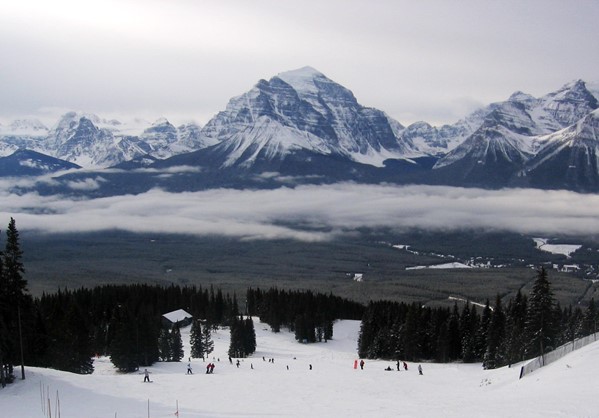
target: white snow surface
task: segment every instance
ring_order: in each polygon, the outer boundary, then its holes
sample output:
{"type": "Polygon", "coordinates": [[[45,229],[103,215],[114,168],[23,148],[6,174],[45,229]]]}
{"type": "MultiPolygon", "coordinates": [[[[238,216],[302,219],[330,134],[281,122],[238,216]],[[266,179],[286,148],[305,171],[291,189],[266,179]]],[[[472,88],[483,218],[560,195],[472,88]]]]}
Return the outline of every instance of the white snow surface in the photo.
{"type": "Polygon", "coordinates": [[[471,268],[473,267],[459,262],[452,262],[450,263],[446,263],[434,265],[425,266],[421,266],[407,267],[406,270],[430,269],[445,269],[466,268],[471,268]]]}
{"type": "MultiPolygon", "coordinates": [[[[517,417],[599,417],[599,399],[596,395],[596,380],[599,373],[599,343],[593,343],[519,380],[520,365],[493,370],[483,370],[480,364],[446,364],[422,363],[424,375],[418,375],[417,364],[409,363],[408,370],[397,372],[393,362],[366,360],[364,370],[353,369],[360,321],[342,321],[335,324],[334,339],[326,343],[300,345],[289,332],[272,333],[267,326],[255,321],[258,350],[252,357],[242,360],[239,368],[227,361],[229,330],[220,330],[214,334],[216,365],[213,375],[204,374],[206,362],[192,358],[193,375],[185,375],[187,361],[176,363],[158,363],[149,369],[153,383],[144,383],[141,373],[117,374],[108,359],[103,357],[95,360],[95,374],[82,376],[48,369],[28,368],[26,380],[18,380],[0,391],[0,409],[5,417],[46,417],[42,412],[42,392],[48,393],[54,418],[58,396],[61,417],[143,418],[148,416],[148,399],[151,417],[174,417],[178,403],[179,417],[353,417],[517,417]],[[274,358],[274,363],[262,360],[263,355],[267,359],[274,358]],[[394,371],[384,371],[389,365],[394,371]]],[[[189,330],[187,326],[182,333],[187,352],[189,330]]]]}
{"type": "Polygon", "coordinates": [[[555,254],[562,254],[570,257],[572,253],[576,251],[582,247],[582,245],[566,244],[548,244],[548,239],[544,238],[533,238],[536,245],[540,250],[548,252],[555,254]]]}

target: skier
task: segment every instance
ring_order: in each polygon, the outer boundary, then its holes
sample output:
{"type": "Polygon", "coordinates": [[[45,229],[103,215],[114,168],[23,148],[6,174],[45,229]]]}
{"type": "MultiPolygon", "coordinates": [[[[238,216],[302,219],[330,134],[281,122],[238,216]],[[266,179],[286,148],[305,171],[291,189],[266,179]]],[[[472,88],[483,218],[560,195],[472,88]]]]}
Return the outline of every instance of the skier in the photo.
{"type": "Polygon", "coordinates": [[[213,362],[210,366],[210,374],[212,374],[214,370],[215,366],[215,365],[213,362]]]}
{"type": "Polygon", "coordinates": [[[396,365],[397,371],[400,371],[400,362],[398,359],[396,365]]]}
{"type": "Polygon", "coordinates": [[[238,360],[237,358],[236,365],[238,369],[240,365],[240,363],[239,358],[238,360]]]}
{"type": "Polygon", "coordinates": [[[230,364],[232,364],[232,360],[231,356],[228,357],[230,364]]]}
{"type": "Polygon", "coordinates": [[[408,370],[408,366],[406,362],[404,360],[403,364],[404,370],[408,371],[406,370],[408,370]]]}
{"type": "Polygon", "coordinates": [[[150,382],[149,373],[150,372],[146,369],[144,369],[144,382],[150,382]]]}
{"type": "Polygon", "coordinates": [[[188,363],[187,368],[187,374],[193,374],[192,371],[192,369],[190,363],[188,363]]]}
{"type": "Polygon", "coordinates": [[[206,365],[206,374],[209,374],[210,372],[211,363],[208,363],[207,367],[206,365]]]}
{"type": "Polygon", "coordinates": [[[420,366],[419,364],[418,369],[419,375],[423,375],[422,368],[421,364],[420,366]]]}
{"type": "Polygon", "coordinates": [[[362,371],[365,363],[363,359],[361,360],[360,361],[360,367],[362,371]]]}

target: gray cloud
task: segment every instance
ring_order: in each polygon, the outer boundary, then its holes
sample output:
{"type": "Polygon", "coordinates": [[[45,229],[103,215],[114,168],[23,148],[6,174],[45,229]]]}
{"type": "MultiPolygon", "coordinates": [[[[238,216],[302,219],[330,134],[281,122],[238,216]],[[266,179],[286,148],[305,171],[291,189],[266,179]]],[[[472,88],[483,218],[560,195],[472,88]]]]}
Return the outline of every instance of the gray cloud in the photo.
{"type": "Polygon", "coordinates": [[[421,119],[433,123],[454,122],[478,104],[505,99],[517,89],[536,95],[547,93],[576,78],[595,80],[599,63],[598,34],[599,2],[589,1],[532,0],[524,1],[461,0],[458,4],[442,0],[415,1],[405,0],[343,0],[284,2],[274,0],[182,1],[131,0],[127,1],[20,0],[3,4],[0,16],[0,119],[26,115],[48,116],[41,110],[55,107],[99,113],[108,117],[138,115],[152,119],[159,116],[192,118],[204,122],[224,108],[228,98],[245,92],[261,78],[268,78],[283,71],[310,65],[352,90],[363,105],[381,108],[404,124],[421,119]]]}
{"type": "Polygon", "coordinates": [[[599,233],[599,196],[562,191],[547,191],[527,189],[510,189],[495,191],[435,186],[370,186],[345,183],[327,186],[310,186],[269,190],[235,190],[223,189],[173,194],[158,189],[142,194],[83,200],[66,199],[55,196],[41,196],[33,194],[16,195],[5,192],[0,193],[3,203],[0,213],[0,218],[16,217],[20,229],[53,233],[119,229],[136,232],[162,232],[204,235],[221,235],[246,239],[296,239],[306,241],[322,241],[352,233],[359,227],[386,227],[398,229],[419,228],[434,230],[453,230],[467,228],[478,228],[526,233],[586,235],[599,233]]]}

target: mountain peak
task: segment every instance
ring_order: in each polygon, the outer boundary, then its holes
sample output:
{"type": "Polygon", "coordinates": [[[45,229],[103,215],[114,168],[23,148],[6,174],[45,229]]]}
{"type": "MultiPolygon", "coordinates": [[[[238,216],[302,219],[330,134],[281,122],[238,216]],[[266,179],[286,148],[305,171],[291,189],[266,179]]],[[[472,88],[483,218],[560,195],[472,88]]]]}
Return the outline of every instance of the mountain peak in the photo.
{"type": "Polygon", "coordinates": [[[164,117],[159,117],[152,125],[152,126],[169,125],[170,125],[170,122],[164,117]]]}
{"type": "Polygon", "coordinates": [[[301,68],[281,73],[279,73],[276,77],[282,80],[299,92],[317,92],[318,88],[315,83],[316,79],[324,81],[325,80],[329,81],[329,79],[322,73],[310,66],[306,66],[301,68]]]}
{"type": "Polygon", "coordinates": [[[324,74],[314,68],[310,66],[305,66],[297,69],[284,72],[278,74],[278,77],[282,78],[287,77],[293,77],[300,78],[311,79],[315,77],[324,77],[324,74]]]}

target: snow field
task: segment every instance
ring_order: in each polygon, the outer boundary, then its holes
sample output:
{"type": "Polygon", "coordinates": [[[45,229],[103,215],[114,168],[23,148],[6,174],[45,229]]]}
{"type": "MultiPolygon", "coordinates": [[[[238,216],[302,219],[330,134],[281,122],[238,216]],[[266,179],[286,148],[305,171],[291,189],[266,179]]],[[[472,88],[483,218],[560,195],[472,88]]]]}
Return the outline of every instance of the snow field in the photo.
{"type": "MultiPolygon", "coordinates": [[[[143,374],[118,374],[107,357],[96,359],[94,374],[83,376],[47,369],[27,368],[27,379],[13,384],[0,391],[0,409],[5,417],[48,417],[42,410],[43,391],[48,392],[51,400],[52,417],[56,416],[56,393],[59,397],[61,417],[121,417],[148,417],[148,398],[150,403],[150,417],[174,417],[178,401],[179,417],[293,417],[297,416],[356,417],[599,417],[599,404],[597,378],[599,371],[599,343],[591,344],[518,381],[519,365],[495,370],[483,370],[479,364],[444,364],[422,363],[424,375],[419,377],[416,363],[408,363],[409,370],[397,372],[394,362],[366,360],[364,370],[353,369],[360,321],[341,321],[335,324],[334,339],[326,343],[298,344],[290,332],[272,333],[268,326],[255,320],[258,350],[251,358],[243,359],[239,368],[228,362],[229,331],[221,329],[214,333],[216,367],[212,375],[205,375],[205,363],[200,359],[192,359],[193,375],[186,375],[187,359],[179,363],[157,363],[149,369],[153,383],[143,383],[143,374]],[[393,371],[385,371],[386,366],[391,366],[393,371]]],[[[189,326],[181,330],[186,352],[189,353],[189,326]]]]}

